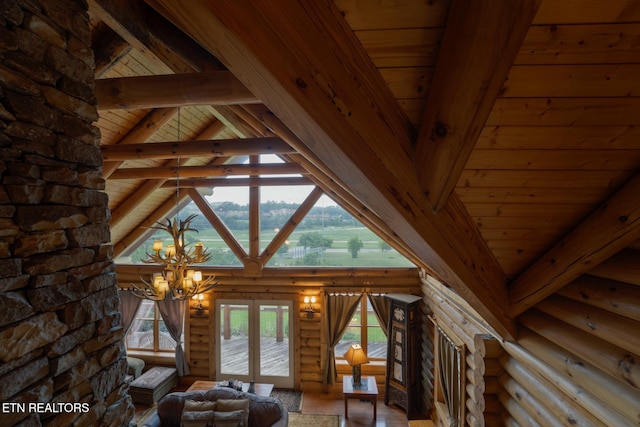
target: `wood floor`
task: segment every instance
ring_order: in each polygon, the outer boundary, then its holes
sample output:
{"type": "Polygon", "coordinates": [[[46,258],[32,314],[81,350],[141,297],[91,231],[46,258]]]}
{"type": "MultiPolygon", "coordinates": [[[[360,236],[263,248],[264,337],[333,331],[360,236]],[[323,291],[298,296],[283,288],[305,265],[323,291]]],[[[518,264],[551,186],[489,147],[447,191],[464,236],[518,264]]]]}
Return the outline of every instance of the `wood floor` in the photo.
{"type": "Polygon", "coordinates": [[[354,399],[349,399],[348,403],[349,419],[344,419],[344,401],[342,393],[337,394],[327,393],[315,393],[305,392],[303,396],[302,414],[340,414],[342,422],[341,427],[348,427],[364,426],[371,427],[407,427],[408,421],[405,412],[400,408],[393,405],[387,406],[384,403],[383,393],[379,396],[377,404],[377,420],[373,420],[373,405],[369,402],[361,401],[354,399]]]}

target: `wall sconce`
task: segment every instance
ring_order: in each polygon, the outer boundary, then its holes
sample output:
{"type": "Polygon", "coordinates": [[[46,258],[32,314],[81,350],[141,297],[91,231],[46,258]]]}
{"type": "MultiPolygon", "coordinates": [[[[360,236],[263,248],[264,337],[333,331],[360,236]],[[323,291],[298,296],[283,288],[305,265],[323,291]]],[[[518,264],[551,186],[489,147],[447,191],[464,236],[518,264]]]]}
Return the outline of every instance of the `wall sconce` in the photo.
{"type": "Polygon", "coordinates": [[[311,320],[314,316],[315,310],[313,306],[314,305],[316,301],[316,297],[314,296],[305,296],[304,299],[305,307],[304,311],[308,312],[307,313],[307,318],[311,320]]]}
{"type": "Polygon", "coordinates": [[[202,302],[204,298],[204,294],[198,294],[191,297],[194,301],[193,306],[194,309],[195,307],[195,315],[198,316],[203,316],[204,312],[204,308],[203,307],[202,302]]]}

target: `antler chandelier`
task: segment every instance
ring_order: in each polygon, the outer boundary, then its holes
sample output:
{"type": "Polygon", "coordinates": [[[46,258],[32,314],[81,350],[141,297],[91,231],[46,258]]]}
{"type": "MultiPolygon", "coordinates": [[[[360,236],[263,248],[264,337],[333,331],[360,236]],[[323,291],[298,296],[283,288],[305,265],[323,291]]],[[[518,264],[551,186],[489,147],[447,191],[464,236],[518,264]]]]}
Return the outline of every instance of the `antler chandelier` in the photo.
{"type": "Polygon", "coordinates": [[[133,287],[132,291],[137,297],[153,300],[164,300],[168,295],[173,299],[187,299],[210,290],[219,283],[213,276],[203,280],[202,272],[194,270],[192,265],[206,263],[212,256],[200,241],[193,246],[186,242],[185,237],[187,231],[199,231],[191,227],[191,221],[198,215],[192,214],[184,220],[175,219],[172,221],[167,218],[165,223],[156,222],[157,226],[149,227],[154,229],[166,231],[172,236],[173,243],[164,248],[162,240],[155,240],[153,244],[153,254],[147,253],[147,259],[143,259],[142,263],[164,265],[164,273],[155,273],[151,283],[141,278],[142,284],[132,283],[133,287]]]}
{"type": "MultiPolygon", "coordinates": [[[[210,290],[219,283],[213,276],[203,280],[202,272],[194,270],[192,265],[205,263],[210,260],[211,255],[201,242],[197,242],[192,248],[185,238],[186,231],[199,231],[191,227],[191,221],[198,215],[192,214],[184,220],[179,220],[180,206],[180,156],[177,160],[176,185],[176,216],[172,221],[166,217],[166,223],[156,222],[157,225],[149,228],[166,231],[172,236],[173,244],[169,244],[163,252],[163,240],[155,240],[153,244],[153,254],[146,253],[148,259],[142,259],[143,263],[164,265],[164,273],[154,273],[152,282],[150,283],[141,278],[142,285],[133,283],[132,293],[138,297],[157,301],[163,300],[169,296],[173,299],[187,299],[210,290]]],[[[177,140],[180,141],[180,125],[181,111],[178,109],[177,126],[177,140]]]]}

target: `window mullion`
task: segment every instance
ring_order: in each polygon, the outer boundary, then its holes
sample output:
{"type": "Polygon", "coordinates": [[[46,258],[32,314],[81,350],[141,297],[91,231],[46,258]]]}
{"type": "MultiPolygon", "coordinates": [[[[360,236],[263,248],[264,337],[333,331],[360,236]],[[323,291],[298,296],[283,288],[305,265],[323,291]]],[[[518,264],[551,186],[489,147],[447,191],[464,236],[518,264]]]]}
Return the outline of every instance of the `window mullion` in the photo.
{"type": "Polygon", "coordinates": [[[154,311],[154,319],[153,326],[154,334],[153,332],[154,338],[154,352],[158,352],[160,350],[159,345],[159,311],[157,303],[153,303],[155,304],[154,311]]]}
{"type": "Polygon", "coordinates": [[[367,319],[368,317],[367,304],[367,300],[366,295],[363,295],[361,302],[361,325],[360,323],[361,331],[361,345],[367,355],[368,353],[368,323],[367,319]]]}

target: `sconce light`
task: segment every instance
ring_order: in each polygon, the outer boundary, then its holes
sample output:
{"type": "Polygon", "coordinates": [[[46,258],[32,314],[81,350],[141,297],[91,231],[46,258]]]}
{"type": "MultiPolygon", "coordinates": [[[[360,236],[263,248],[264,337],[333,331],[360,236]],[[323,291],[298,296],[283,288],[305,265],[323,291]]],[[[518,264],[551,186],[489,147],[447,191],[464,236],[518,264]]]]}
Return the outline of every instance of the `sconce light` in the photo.
{"type": "Polygon", "coordinates": [[[306,296],[304,297],[305,309],[304,309],[307,313],[307,318],[311,320],[314,316],[315,310],[313,306],[314,305],[316,301],[316,297],[314,296],[306,296]]]}
{"type": "Polygon", "coordinates": [[[202,316],[204,313],[204,309],[202,303],[202,302],[204,298],[204,294],[198,294],[191,297],[194,301],[193,308],[195,308],[195,315],[198,316],[202,316]]]}

